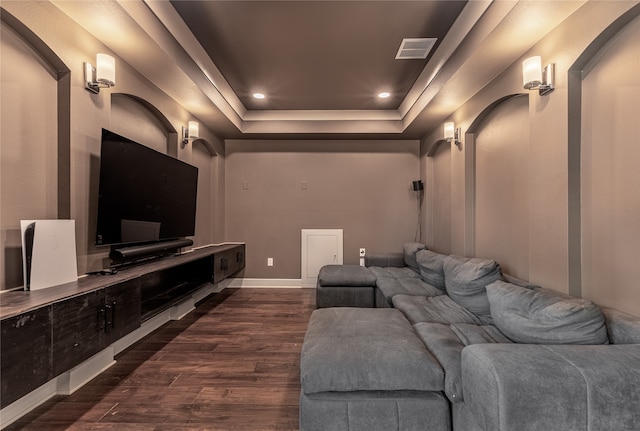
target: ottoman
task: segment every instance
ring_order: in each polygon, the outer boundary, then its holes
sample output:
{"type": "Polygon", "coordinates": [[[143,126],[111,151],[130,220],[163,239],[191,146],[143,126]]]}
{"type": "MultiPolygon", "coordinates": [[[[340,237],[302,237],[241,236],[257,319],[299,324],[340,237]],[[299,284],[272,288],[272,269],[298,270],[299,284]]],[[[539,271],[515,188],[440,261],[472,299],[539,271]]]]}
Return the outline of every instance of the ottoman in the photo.
{"type": "Polygon", "coordinates": [[[451,427],[449,404],[444,394],[444,372],[437,361],[425,347],[401,312],[394,309],[372,309],[342,307],[315,310],[310,319],[302,348],[300,368],[301,374],[300,431],[328,430],[365,431],[414,430],[449,431],[451,427]]]}
{"type": "Polygon", "coordinates": [[[316,308],[335,307],[366,307],[370,308],[375,307],[375,294],[376,278],[367,267],[356,265],[326,265],[321,268],[318,274],[318,279],[316,291],[316,308]]]}

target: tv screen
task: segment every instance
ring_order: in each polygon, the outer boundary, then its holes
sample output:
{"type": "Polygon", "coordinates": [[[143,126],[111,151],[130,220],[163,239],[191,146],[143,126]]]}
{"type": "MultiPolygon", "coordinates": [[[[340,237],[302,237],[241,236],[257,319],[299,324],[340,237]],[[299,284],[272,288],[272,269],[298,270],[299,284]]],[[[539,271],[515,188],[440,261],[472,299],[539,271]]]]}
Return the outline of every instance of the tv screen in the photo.
{"type": "Polygon", "coordinates": [[[97,221],[96,246],[149,243],[195,235],[195,225],[198,169],[191,165],[164,154],[107,130],[103,128],[102,133],[97,221]]]}

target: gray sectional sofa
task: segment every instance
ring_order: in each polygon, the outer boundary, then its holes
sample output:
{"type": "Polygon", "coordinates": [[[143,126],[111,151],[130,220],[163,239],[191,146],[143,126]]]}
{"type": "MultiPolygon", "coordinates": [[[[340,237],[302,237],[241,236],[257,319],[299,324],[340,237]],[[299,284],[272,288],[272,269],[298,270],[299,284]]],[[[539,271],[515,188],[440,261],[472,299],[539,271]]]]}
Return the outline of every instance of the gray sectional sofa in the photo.
{"type": "Polygon", "coordinates": [[[496,261],[443,255],[426,249],[423,244],[410,243],[404,245],[403,253],[370,257],[368,267],[328,266],[320,271],[317,291],[319,307],[311,316],[301,355],[300,430],[320,430],[485,430],[640,430],[640,318],[536,286],[503,274],[496,261]]]}

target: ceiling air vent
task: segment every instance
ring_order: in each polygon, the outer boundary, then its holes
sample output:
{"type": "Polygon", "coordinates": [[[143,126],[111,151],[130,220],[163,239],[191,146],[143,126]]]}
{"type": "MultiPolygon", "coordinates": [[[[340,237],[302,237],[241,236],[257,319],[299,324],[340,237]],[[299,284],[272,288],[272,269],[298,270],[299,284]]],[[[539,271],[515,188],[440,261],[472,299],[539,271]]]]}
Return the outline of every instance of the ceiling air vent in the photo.
{"type": "Polygon", "coordinates": [[[404,38],[397,53],[395,59],[425,59],[431,50],[437,39],[435,38],[404,38]]]}

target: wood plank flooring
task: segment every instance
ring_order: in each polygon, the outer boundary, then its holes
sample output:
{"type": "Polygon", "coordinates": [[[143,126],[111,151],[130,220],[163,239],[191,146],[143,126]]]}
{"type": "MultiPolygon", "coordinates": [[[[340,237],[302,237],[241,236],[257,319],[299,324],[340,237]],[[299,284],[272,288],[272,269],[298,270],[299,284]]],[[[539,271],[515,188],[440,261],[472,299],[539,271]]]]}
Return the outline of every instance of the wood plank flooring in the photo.
{"type": "Polygon", "coordinates": [[[298,430],[299,376],[299,356],[309,317],[315,306],[315,289],[228,289],[205,300],[192,312],[181,320],[169,323],[120,354],[116,364],[70,396],[54,397],[7,428],[6,431],[27,430],[49,431],[60,430],[194,431],[213,430],[298,430]]]}

